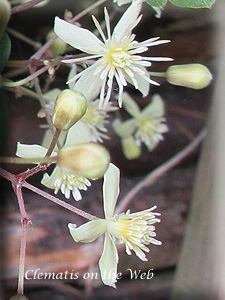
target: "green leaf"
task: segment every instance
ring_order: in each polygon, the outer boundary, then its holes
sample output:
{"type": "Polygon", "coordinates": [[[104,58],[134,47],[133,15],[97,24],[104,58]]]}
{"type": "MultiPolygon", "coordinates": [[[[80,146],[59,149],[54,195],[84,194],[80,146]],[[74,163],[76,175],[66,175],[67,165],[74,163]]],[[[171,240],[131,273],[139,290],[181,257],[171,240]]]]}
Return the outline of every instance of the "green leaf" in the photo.
{"type": "Polygon", "coordinates": [[[11,50],[11,42],[7,34],[5,32],[0,40],[0,75],[2,71],[3,70],[5,65],[8,60],[11,50]]]}
{"type": "Polygon", "coordinates": [[[170,0],[168,1],[177,6],[183,7],[194,8],[209,8],[214,4],[216,0],[170,0]]]}
{"type": "Polygon", "coordinates": [[[168,0],[145,0],[146,2],[147,3],[152,6],[162,8],[166,5],[167,1],[168,0]]]}

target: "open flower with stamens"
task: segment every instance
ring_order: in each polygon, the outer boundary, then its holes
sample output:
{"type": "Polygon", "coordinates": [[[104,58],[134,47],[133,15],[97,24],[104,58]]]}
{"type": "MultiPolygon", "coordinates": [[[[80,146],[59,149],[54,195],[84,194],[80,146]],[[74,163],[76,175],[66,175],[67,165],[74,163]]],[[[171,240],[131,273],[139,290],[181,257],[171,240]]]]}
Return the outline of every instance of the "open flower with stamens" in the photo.
{"type": "Polygon", "coordinates": [[[167,61],[172,59],[163,57],[146,57],[139,55],[148,50],[149,47],[170,42],[167,40],[159,40],[159,38],[152,38],[139,43],[135,40],[135,36],[132,32],[133,28],[138,24],[142,16],[139,16],[142,5],[142,0],[135,0],[127,9],[111,33],[108,11],[104,8],[107,38],[97,20],[93,15],[93,20],[103,41],[96,37],[92,32],[69,23],[57,17],[55,19],[55,25],[54,29],[56,34],[65,42],[73,47],[89,54],[88,56],[81,58],[64,60],[65,63],[75,63],[89,60],[97,59],[92,65],[73,77],[68,83],[77,80],[77,84],[86,88],[89,94],[95,93],[98,89],[100,93],[100,106],[105,106],[110,99],[114,80],[116,81],[119,89],[119,95],[118,100],[120,108],[122,105],[122,94],[124,87],[129,82],[145,96],[148,94],[150,83],[157,84],[155,81],[151,80],[145,67],[151,66],[151,61],[167,61]]]}
{"type": "MultiPolygon", "coordinates": [[[[63,172],[57,164],[51,175],[44,173],[41,183],[48,188],[53,189],[55,194],[60,190],[64,196],[68,199],[72,193],[73,198],[77,201],[81,200],[82,198],[80,190],[86,190],[92,184],[88,179],[82,176],[63,172]]],[[[45,157],[47,151],[47,147],[49,146],[52,136],[49,129],[46,133],[43,143],[44,146],[36,145],[30,145],[18,143],[16,155],[20,157],[27,158],[38,158],[45,157]]],[[[89,142],[90,138],[89,131],[78,121],[68,132],[65,143],[65,145],[79,144],[89,142]]],[[[54,151],[51,155],[56,156],[58,153],[54,151]]],[[[61,138],[64,140],[65,136],[61,138]]]]}
{"type": "Polygon", "coordinates": [[[47,187],[54,190],[54,193],[57,194],[59,190],[64,194],[65,198],[69,199],[72,192],[72,194],[73,198],[77,201],[81,200],[82,198],[80,191],[81,190],[82,190],[86,191],[87,189],[91,184],[91,182],[86,178],[82,176],[66,173],[64,173],[57,165],[50,176],[46,173],[45,173],[42,179],[41,183],[47,187]]]}
{"type": "Polygon", "coordinates": [[[118,255],[115,243],[125,244],[126,254],[131,255],[132,249],[141,260],[146,261],[147,259],[144,252],[149,252],[149,248],[146,247],[151,243],[157,245],[161,245],[161,242],[155,239],[156,234],[154,224],[161,221],[158,217],[161,213],[152,212],[157,208],[154,206],[141,212],[132,213],[128,210],[126,213],[122,213],[118,215],[114,215],[115,207],[119,193],[119,169],[111,163],[108,169],[104,176],[103,191],[103,204],[105,216],[105,219],[96,219],[89,222],[78,227],[74,224],[68,224],[71,235],[76,242],[91,242],[93,241],[103,234],[105,234],[105,236],[103,252],[99,261],[99,267],[104,284],[115,287],[117,273],[118,255]]]}
{"type": "Polygon", "coordinates": [[[101,100],[97,99],[96,100],[87,102],[87,110],[85,114],[81,120],[78,122],[81,122],[85,124],[90,130],[90,137],[91,141],[95,142],[99,142],[102,143],[104,138],[105,139],[110,139],[107,135],[107,131],[106,124],[110,122],[106,119],[109,117],[108,113],[114,111],[118,109],[117,107],[112,106],[110,102],[108,103],[107,104],[105,108],[99,107],[99,103],[100,101],[101,100]]]}
{"type": "Polygon", "coordinates": [[[165,123],[164,113],[165,113],[163,100],[161,98],[158,94],[153,95],[152,100],[145,108],[141,111],[136,103],[128,94],[124,92],[122,96],[124,104],[124,107],[126,110],[133,118],[127,120],[122,122],[118,119],[114,121],[113,126],[116,133],[120,136],[122,140],[122,145],[124,141],[125,141],[131,137],[134,137],[137,146],[140,147],[143,142],[145,144],[149,151],[151,151],[164,139],[162,135],[168,131],[168,127],[165,123]]]}

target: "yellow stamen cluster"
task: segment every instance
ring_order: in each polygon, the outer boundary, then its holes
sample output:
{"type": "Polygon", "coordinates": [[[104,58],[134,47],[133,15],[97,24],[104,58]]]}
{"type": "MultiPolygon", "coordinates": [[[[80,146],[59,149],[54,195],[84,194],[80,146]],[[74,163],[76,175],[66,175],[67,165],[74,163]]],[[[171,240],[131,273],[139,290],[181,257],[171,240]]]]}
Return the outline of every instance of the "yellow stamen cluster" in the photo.
{"type": "Polygon", "coordinates": [[[81,200],[82,198],[79,190],[87,190],[87,186],[88,188],[91,184],[89,180],[81,176],[70,174],[63,174],[62,176],[56,179],[54,184],[55,186],[55,193],[56,195],[60,189],[67,199],[71,198],[70,197],[70,193],[72,192],[74,199],[77,201],[81,200]]]}
{"type": "Polygon", "coordinates": [[[153,144],[155,148],[159,141],[163,140],[163,136],[162,134],[168,131],[168,126],[164,123],[162,123],[166,120],[163,118],[158,118],[152,117],[154,118],[148,118],[140,120],[139,123],[138,129],[135,135],[137,143],[140,146],[142,142],[150,149],[148,150],[153,150],[153,144]]]}
{"type": "Polygon", "coordinates": [[[132,249],[141,260],[146,261],[147,259],[145,253],[142,251],[149,252],[149,249],[145,246],[151,243],[158,245],[161,245],[161,242],[155,239],[156,234],[155,231],[155,226],[151,225],[161,220],[155,217],[161,215],[158,213],[154,213],[151,211],[157,207],[155,206],[147,210],[140,212],[131,214],[129,210],[124,214],[119,215],[115,216],[113,220],[108,220],[107,225],[107,230],[110,232],[114,239],[120,243],[124,243],[125,245],[127,254],[131,256],[131,251],[132,249]]]}

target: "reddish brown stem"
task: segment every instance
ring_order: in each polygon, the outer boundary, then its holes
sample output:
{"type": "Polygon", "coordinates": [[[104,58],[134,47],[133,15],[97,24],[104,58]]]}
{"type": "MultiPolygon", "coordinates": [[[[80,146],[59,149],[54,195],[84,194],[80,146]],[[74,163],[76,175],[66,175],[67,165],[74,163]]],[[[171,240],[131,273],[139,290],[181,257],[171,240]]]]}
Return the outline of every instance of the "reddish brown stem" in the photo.
{"type": "Polygon", "coordinates": [[[42,2],[45,0],[33,0],[31,1],[30,1],[26,3],[19,5],[16,6],[12,8],[11,12],[11,16],[12,15],[19,12],[26,10],[33,7],[37,4],[42,2]]]}
{"type": "Polygon", "coordinates": [[[96,218],[96,217],[77,208],[51,195],[36,187],[26,182],[24,182],[23,187],[24,187],[30,190],[55,203],[81,216],[89,220],[95,220],[96,218]]]}
{"type": "Polygon", "coordinates": [[[135,186],[131,189],[129,193],[122,199],[116,211],[117,214],[120,213],[125,210],[125,209],[133,197],[137,195],[137,193],[143,189],[144,187],[148,186],[154,182],[161,176],[177,165],[185,158],[197,148],[206,136],[207,130],[204,128],[192,141],[192,142],[179,152],[163,164],[151,172],[142,180],[135,186]]]}

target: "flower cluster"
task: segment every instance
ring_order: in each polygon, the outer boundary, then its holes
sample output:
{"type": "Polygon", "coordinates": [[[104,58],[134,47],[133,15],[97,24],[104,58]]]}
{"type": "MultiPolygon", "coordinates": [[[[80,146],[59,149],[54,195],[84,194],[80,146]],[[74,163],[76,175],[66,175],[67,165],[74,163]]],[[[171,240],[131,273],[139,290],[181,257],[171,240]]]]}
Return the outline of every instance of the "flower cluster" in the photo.
{"type": "MultiPolygon", "coordinates": [[[[104,284],[115,287],[118,261],[118,255],[116,244],[124,244],[126,253],[131,256],[132,251],[143,261],[147,260],[146,254],[149,250],[148,244],[162,245],[156,238],[155,223],[160,222],[160,213],[155,212],[156,206],[132,214],[129,209],[125,213],[115,214],[115,208],[119,192],[120,173],[118,168],[111,163],[108,151],[99,143],[108,138],[106,125],[109,118],[109,113],[118,109],[110,100],[114,90],[118,90],[117,96],[119,107],[123,106],[133,118],[124,122],[117,120],[112,125],[121,138],[123,147],[129,158],[140,155],[140,146],[143,142],[151,151],[162,138],[162,134],[168,130],[163,118],[164,112],[163,102],[159,96],[154,96],[151,103],[141,111],[135,102],[123,89],[130,83],[146,97],[149,92],[150,84],[159,84],[150,78],[147,68],[151,66],[151,61],[169,61],[171,58],[141,56],[150,47],[170,42],[166,40],[161,40],[157,37],[138,42],[132,31],[141,19],[142,0],[133,0],[111,32],[110,20],[106,7],[104,10],[106,35],[97,19],[92,16],[95,25],[98,31],[98,36],[87,30],[56,17],[55,20],[54,31],[63,42],[62,47],[49,49],[56,55],[62,53],[68,44],[86,54],[73,59],[65,58],[62,62],[72,65],[68,76],[68,89],[63,90],[53,89],[44,94],[46,107],[39,112],[40,117],[48,114],[55,129],[54,135],[51,128],[47,128],[41,145],[29,145],[18,143],[16,155],[23,158],[30,158],[35,164],[47,156],[53,157],[56,165],[51,174],[44,173],[41,183],[48,188],[53,189],[56,195],[60,190],[68,200],[71,195],[77,201],[82,199],[81,191],[85,191],[91,185],[91,181],[104,176],[103,189],[103,204],[105,219],[98,218],[78,227],[74,224],[68,224],[70,233],[76,242],[92,242],[103,234],[105,235],[103,252],[99,261],[100,271],[104,284]],[[77,64],[84,62],[87,67],[78,73],[77,64]]],[[[121,5],[132,1],[116,1],[121,5]]]]}

